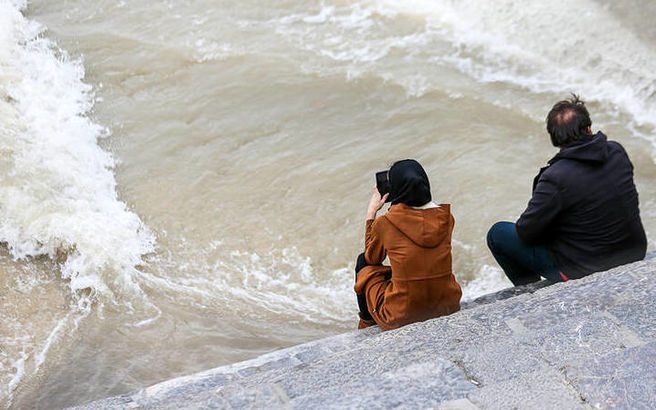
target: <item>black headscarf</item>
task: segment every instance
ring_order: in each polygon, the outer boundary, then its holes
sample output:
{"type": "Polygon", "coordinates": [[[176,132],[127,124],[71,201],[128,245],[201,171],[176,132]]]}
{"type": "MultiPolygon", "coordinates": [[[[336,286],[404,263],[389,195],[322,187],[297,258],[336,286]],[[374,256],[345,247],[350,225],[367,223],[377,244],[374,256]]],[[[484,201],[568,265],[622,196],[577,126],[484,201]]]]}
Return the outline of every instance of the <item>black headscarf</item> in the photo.
{"type": "Polygon", "coordinates": [[[419,207],[424,205],[432,200],[429,181],[426,173],[423,168],[417,161],[411,159],[407,159],[394,163],[389,172],[390,192],[391,201],[392,205],[403,203],[409,206],[419,207]]]}

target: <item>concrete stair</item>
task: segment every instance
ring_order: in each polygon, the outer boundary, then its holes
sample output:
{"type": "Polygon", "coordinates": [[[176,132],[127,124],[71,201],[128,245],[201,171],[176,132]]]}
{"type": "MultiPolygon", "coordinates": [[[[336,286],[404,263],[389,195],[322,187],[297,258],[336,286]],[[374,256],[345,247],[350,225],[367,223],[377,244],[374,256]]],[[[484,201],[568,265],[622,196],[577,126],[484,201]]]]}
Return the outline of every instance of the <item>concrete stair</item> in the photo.
{"type": "Polygon", "coordinates": [[[453,315],[407,326],[390,332],[381,332],[377,327],[347,333],[270,353],[254,359],[171,380],[132,393],[101,400],[77,408],[83,409],[120,408],[174,409],[185,408],[473,408],[656,408],[656,259],[650,259],[577,280],[550,286],[545,282],[505,290],[464,304],[461,311],[453,315]]]}

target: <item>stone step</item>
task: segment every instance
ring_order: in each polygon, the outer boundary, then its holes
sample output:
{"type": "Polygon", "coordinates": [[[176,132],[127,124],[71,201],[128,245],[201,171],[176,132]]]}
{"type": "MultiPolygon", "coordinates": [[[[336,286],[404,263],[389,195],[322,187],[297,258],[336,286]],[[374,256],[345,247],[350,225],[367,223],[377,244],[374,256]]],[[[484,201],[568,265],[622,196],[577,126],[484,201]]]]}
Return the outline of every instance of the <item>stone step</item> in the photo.
{"type": "Polygon", "coordinates": [[[382,333],[376,328],[352,332],[271,353],[255,359],[164,382],[132,393],[95,402],[79,408],[232,408],[255,407],[277,408],[410,407],[500,408],[517,406],[579,408],[592,406],[607,407],[616,402],[622,407],[632,407],[636,404],[656,406],[656,390],[636,386],[656,386],[656,328],[655,285],[656,258],[578,280],[549,286],[545,282],[502,291],[463,305],[463,310],[453,315],[407,326],[397,330],[382,333]]]}
{"type": "MultiPolygon", "coordinates": [[[[274,376],[268,373],[282,374],[290,372],[316,361],[324,360],[338,362],[331,357],[339,354],[347,356],[353,354],[369,341],[373,336],[380,333],[380,328],[373,327],[359,331],[355,330],[347,333],[273,352],[254,359],[222,367],[188,377],[180,378],[158,384],[149,388],[140,390],[137,395],[125,396],[125,403],[131,402],[130,397],[138,397],[138,401],[141,405],[165,407],[165,403],[172,403],[171,397],[186,397],[190,395],[200,395],[208,386],[221,387],[232,383],[242,385],[257,386],[261,385],[261,379],[274,376]],[[248,383],[248,378],[254,378],[256,383],[248,383]]],[[[531,293],[551,284],[545,280],[537,283],[520,287],[509,288],[462,304],[462,309],[468,309],[510,298],[526,293],[531,293]]],[[[267,393],[262,393],[261,397],[268,397],[267,393]]]]}

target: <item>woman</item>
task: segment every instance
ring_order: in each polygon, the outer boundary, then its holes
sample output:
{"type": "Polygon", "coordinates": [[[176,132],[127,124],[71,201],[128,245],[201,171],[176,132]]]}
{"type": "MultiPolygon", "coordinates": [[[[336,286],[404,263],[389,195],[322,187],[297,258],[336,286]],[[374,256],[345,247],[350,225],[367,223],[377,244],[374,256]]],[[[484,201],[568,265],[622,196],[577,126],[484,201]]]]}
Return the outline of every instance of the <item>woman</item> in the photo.
{"type": "Polygon", "coordinates": [[[454,313],[460,309],[461,289],[452,272],[451,241],[454,219],[450,212],[450,204],[435,205],[432,201],[429,182],[425,171],[417,161],[408,159],[396,162],[389,171],[390,193],[382,197],[375,187],[367,212],[365,240],[365,252],[359,256],[356,268],[356,292],[360,309],[360,322],[358,329],[377,324],[384,330],[394,329],[411,323],[454,313]],[[377,218],[376,214],[384,204],[389,194],[392,205],[387,213],[377,218]],[[391,266],[381,265],[387,254],[391,266]]]}

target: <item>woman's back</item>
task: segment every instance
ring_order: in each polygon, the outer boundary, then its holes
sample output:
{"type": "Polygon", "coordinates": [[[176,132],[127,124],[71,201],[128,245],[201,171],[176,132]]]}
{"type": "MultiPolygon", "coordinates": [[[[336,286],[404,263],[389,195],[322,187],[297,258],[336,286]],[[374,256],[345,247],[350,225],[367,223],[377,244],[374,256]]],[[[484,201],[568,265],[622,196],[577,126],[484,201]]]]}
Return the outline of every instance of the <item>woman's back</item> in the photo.
{"type": "Polygon", "coordinates": [[[379,234],[385,250],[365,244],[367,260],[380,259],[381,254],[375,255],[376,252],[387,252],[394,273],[393,278],[397,280],[421,280],[447,276],[452,273],[451,266],[451,235],[454,224],[454,219],[450,213],[450,205],[446,204],[441,206],[427,209],[416,209],[403,204],[399,204],[391,207],[389,211],[375,221],[372,227],[374,231],[379,234]]]}
{"type": "Polygon", "coordinates": [[[381,289],[375,310],[377,322],[384,329],[395,328],[406,324],[452,313],[458,310],[461,296],[461,290],[452,273],[451,234],[455,223],[448,204],[426,209],[417,209],[401,203],[392,206],[386,214],[368,223],[365,238],[365,258],[369,264],[382,266],[385,255],[389,256],[391,267],[391,279],[381,289]]]}

